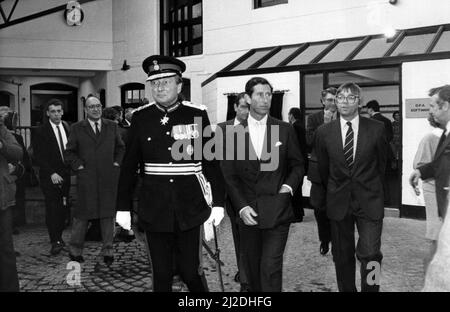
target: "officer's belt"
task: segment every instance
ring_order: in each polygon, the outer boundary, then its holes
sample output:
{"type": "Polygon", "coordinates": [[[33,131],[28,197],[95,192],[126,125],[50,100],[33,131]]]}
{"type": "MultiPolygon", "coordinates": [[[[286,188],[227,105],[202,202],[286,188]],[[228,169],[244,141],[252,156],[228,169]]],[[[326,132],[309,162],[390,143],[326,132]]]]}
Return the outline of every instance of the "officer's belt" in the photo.
{"type": "Polygon", "coordinates": [[[197,174],[202,172],[202,167],[201,162],[197,163],[186,163],[180,164],[158,163],[145,163],[144,170],[145,174],[150,175],[192,175],[197,174]]]}

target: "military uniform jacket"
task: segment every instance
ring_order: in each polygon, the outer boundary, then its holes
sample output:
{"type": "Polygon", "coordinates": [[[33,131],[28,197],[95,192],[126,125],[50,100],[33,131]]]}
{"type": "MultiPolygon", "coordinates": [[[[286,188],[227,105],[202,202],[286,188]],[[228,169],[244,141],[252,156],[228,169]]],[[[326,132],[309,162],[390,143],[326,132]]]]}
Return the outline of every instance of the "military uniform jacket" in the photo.
{"type": "Polygon", "coordinates": [[[134,113],[128,138],[127,148],[122,167],[119,185],[118,210],[129,210],[132,199],[134,181],[138,167],[143,178],[142,185],[138,197],[138,213],[140,226],[150,232],[174,232],[175,221],[181,231],[188,230],[205,222],[210,215],[211,210],[204,197],[201,185],[195,173],[202,172],[211,185],[213,198],[212,206],[223,206],[224,189],[220,179],[220,168],[216,160],[206,160],[202,149],[211,137],[202,136],[204,128],[210,125],[205,108],[199,108],[187,102],[178,102],[169,108],[165,108],[155,103],[149,104],[146,108],[134,113]],[[172,156],[178,151],[182,153],[181,159],[172,156]]]}

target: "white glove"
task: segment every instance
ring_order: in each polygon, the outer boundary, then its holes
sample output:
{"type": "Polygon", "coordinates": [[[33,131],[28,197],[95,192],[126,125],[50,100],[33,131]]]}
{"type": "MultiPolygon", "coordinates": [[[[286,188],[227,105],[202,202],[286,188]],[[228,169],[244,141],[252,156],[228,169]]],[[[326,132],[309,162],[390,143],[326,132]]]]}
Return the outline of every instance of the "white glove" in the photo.
{"type": "Polygon", "coordinates": [[[218,226],[224,217],[224,208],[222,207],[213,207],[211,211],[211,214],[207,221],[204,223],[212,223],[214,220],[214,225],[217,226],[218,226]]]}
{"type": "Polygon", "coordinates": [[[207,221],[204,224],[204,229],[205,241],[209,241],[214,238],[213,221],[215,226],[218,226],[224,217],[224,208],[220,207],[213,207],[211,211],[211,214],[207,221]]]}

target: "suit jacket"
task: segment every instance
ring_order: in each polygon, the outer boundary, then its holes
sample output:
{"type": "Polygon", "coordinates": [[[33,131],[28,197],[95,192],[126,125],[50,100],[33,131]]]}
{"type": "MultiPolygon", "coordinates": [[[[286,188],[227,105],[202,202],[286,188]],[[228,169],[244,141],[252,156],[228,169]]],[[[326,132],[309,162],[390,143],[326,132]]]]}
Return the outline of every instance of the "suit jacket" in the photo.
{"type": "Polygon", "coordinates": [[[362,215],[373,220],[378,220],[384,218],[383,178],[386,165],[386,158],[388,146],[383,125],[376,121],[360,116],[356,152],[352,171],[348,167],[345,160],[343,149],[340,119],[335,120],[319,127],[316,134],[315,143],[319,171],[322,184],[326,191],[326,204],[327,214],[330,219],[338,221],[343,219],[347,213],[352,199],[357,201],[361,209],[362,215]]]}
{"type": "Polygon", "coordinates": [[[448,203],[448,190],[444,189],[449,187],[450,173],[450,135],[447,135],[446,140],[439,145],[434,156],[433,161],[418,168],[421,174],[421,179],[425,180],[431,178],[435,178],[436,194],[437,201],[438,207],[438,212],[440,217],[445,217],[447,209],[448,203]]]}
{"type": "Polygon", "coordinates": [[[236,143],[235,148],[245,148],[245,156],[243,160],[226,160],[221,163],[227,187],[227,190],[237,214],[244,206],[251,206],[258,214],[258,228],[263,229],[272,228],[280,224],[293,222],[295,218],[292,207],[290,194],[279,194],[278,191],[283,184],[287,184],[295,191],[301,182],[304,174],[303,159],[298,145],[298,141],[293,127],[289,124],[268,116],[267,127],[261,159],[257,159],[250,137],[247,122],[242,123],[243,135],[236,143]],[[276,126],[279,130],[279,138],[272,137],[276,126]]]}
{"type": "Polygon", "coordinates": [[[72,125],[65,152],[65,158],[77,175],[77,205],[73,212],[73,216],[83,220],[114,217],[116,213],[115,206],[116,208],[117,187],[120,170],[120,168],[113,165],[114,162],[121,163],[125,150],[125,146],[120,136],[118,125],[114,122],[102,118],[100,136],[96,136],[88,120],[83,120],[72,125]],[[78,170],[80,165],[84,165],[84,169],[78,170]]]}
{"type": "MultiPolygon", "coordinates": [[[[43,126],[38,127],[32,135],[31,142],[33,149],[33,159],[36,165],[40,168],[39,173],[41,179],[49,179],[52,174],[56,173],[62,177],[70,175],[70,167],[66,164],[61,155],[57,139],[51,126],[49,120],[42,125],[43,126]]],[[[68,124],[64,121],[62,121],[62,125],[68,140],[70,132],[68,124]]]]}
{"type": "Polygon", "coordinates": [[[370,117],[373,119],[381,122],[384,124],[387,138],[388,143],[389,142],[391,142],[393,138],[393,129],[391,121],[380,113],[378,113],[370,117]]]}
{"type": "MultiPolygon", "coordinates": [[[[8,131],[4,125],[0,125],[0,142],[2,143],[2,147],[0,149],[0,211],[4,210],[11,206],[15,204],[15,199],[16,187],[15,182],[16,178],[9,173],[8,163],[13,163],[19,161],[22,157],[22,150],[20,146],[17,142],[13,135],[8,131]]],[[[1,229],[2,231],[5,229],[1,229]]]]}

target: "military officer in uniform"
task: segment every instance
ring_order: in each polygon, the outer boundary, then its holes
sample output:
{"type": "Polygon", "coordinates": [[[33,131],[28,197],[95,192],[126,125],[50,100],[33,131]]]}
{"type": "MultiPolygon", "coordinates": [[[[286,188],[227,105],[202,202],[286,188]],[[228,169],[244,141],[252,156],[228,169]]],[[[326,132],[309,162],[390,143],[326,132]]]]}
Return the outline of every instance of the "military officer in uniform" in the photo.
{"type": "Polygon", "coordinates": [[[154,55],[145,59],[142,66],[148,77],[154,102],[147,104],[134,112],[129,133],[129,139],[121,171],[118,200],[119,210],[128,210],[130,205],[136,171],[138,167],[143,175],[143,181],[139,196],[137,212],[139,227],[145,231],[153,268],[153,291],[172,291],[173,264],[174,250],[178,252],[179,273],[191,292],[201,292],[206,290],[198,273],[199,261],[199,242],[201,225],[205,223],[218,225],[223,217],[223,188],[218,163],[214,160],[206,160],[203,154],[194,153],[194,149],[199,143],[202,148],[210,138],[202,136],[203,129],[210,125],[205,106],[194,105],[186,101],[181,101],[182,80],[181,76],[185,69],[185,63],[173,57],[154,55]]]}

